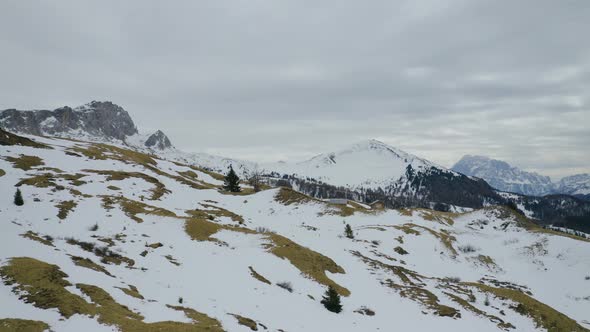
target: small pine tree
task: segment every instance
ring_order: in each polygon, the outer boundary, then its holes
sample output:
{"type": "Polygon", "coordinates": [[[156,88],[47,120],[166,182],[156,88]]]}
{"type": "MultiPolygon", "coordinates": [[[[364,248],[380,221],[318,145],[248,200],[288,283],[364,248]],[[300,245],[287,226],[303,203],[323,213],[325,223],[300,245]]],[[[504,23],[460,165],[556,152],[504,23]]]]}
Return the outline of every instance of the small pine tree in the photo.
{"type": "Polygon", "coordinates": [[[15,205],[20,206],[24,205],[24,202],[20,189],[17,188],[17,190],[14,196],[14,203],[15,205]]]}
{"type": "Polygon", "coordinates": [[[325,307],[328,310],[335,313],[338,313],[342,311],[342,306],[340,302],[340,296],[335,289],[331,286],[329,286],[329,287],[322,299],[321,302],[325,307]]]}
{"type": "Polygon", "coordinates": [[[348,224],[346,224],[345,229],[345,236],[350,239],[354,239],[354,234],[352,229],[350,225],[348,224]]]}
{"type": "Polygon", "coordinates": [[[230,164],[230,169],[228,173],[225,177],[223,188],[224,190],[232,192],[240,192],[241,190],[239,183],[240,179],[239,178],[233,169],[233,168],[230,164]]]}

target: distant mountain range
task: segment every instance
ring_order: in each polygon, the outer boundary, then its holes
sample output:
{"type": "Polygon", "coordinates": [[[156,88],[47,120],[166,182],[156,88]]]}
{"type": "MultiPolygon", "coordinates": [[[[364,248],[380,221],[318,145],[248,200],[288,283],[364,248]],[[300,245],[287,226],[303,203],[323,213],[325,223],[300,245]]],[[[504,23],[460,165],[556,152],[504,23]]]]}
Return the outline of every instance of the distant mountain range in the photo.
{"type": "Polygon", "coordinates": [[[42,110],[26,111],[8,110],[0,111],[0,126],[9,131],[32,135],[56,136],[117,145],[156,154],[161,158],[193,165],[224,174],[231,164],[241,178],[247,178],[257,171],[270,185],[286,185],[308,195],[318,198],[349,198],[366,203],[381,201],[389,208],[422,207],[448,211],[463,211],[493,205],[516,205],[529,216],[545,223],[566,223],[573,217],[578,224],[582,220],[583,225],[590,225],[590,202],[581,200],[570,195],[586,196],[588,187],[587,175],[580,175],[564,179],[560,184],[552,184],[549,178],[519,170],[503,162],[479,157],[466,157],[453,169],[449,169],[376,140],[366,140],[337,151],[321,154],[303,162],[260,164],[201,153],[187,153],[174,148],[166,135],[159,130],[151,134],[141,134],[127,112],[121,107],[110,102],[92,102],[76,108],[64,107],[52,111],[42,110]],[[546,193],[556,193],[550,188],[560,188],[565,195],[537,197],[546,193]],[[527,194],[509,194],[504,191],[527,194]]]}
{"type": "Polygon", "coordinates": [[[498,160],[483,156],[479,156],[465,155],[451,168],[455,171],[467,175],[482,178],[493,187],[499,190],[527,195],[537,196],[541,196],[553,194],[564,194],[571,195],[586,199],[590,198],[590,174],[581,174],[569,176],[562,179],[558,182],[552,182],[550,178],[533,172],[526,172],[503,161],[498,160]]]}

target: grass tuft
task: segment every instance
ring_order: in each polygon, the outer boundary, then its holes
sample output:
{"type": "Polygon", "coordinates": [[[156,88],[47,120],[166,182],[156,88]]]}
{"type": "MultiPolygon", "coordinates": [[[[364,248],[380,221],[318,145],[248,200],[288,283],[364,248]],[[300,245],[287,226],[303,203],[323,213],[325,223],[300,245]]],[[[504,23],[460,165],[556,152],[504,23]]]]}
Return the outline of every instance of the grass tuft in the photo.
{"type": "Polygon", "coordinates": [[[7,319],[0,319],[0,331],[5,332],[42,332],[50,329],[49,325],[44,322],[31,320],[19,319],[5,318],[7,319]]]}
{"type": "Polygon", "coordinates": [[[256,271],[254,270],[252,266],[249,266],[250,274],[256,279],[264,283],[271,285],[271,282],[263,276],[256,271]]]}
{"type": "Polygon", "coordinates": [[[22,155],[22,154],[18,157],[4,157],[4,159],[12,163],[13,163],[13,167],[16,168],[21,169],[25,171],[31,170],[33,167],[45,165],[43,161],[40,157],[34,156],[22,155]]]}

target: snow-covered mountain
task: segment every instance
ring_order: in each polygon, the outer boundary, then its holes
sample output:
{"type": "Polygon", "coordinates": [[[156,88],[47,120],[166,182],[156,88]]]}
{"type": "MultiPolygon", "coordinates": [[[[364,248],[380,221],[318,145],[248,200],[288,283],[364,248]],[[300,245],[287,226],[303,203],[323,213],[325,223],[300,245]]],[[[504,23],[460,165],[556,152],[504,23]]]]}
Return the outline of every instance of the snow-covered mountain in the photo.
{"type": "Polygon", "coordinates": [[[562,178],[556,185],[556,190],[561,193],[571,195],[585,197],[590,197],[590,174],[578,174],[562,178]]]}
{"type": "MultiPolygon", "coordinates": [[[[269,185],[286,184],[299,191],[317,198],[352,198],[366,203],[379,200],[389,207],[424,207],[442,210],[463,211],[467,208],[480,208],[486,206],[507,204],[508,200],[480,178],[464,175],[375,140],[364,141],[331,153],[325,153],[309,160],[297,163],[276,163],[260,165],[256,163],[201,153],[187,153],[174,148],[166,135],[161,131],[146,133],[138,130],[128,113],[120,107],[110,102],[95,102],[74,109],[66,107],[52,111],[24,111],[8,110],[0,112],[0,125],[18,132],[64,137],[109,144],[141,152],[156,153],[163,159],[192,165],[214,172],[225,173],[231,165],[241,178],[248,179],[257,169],[269,185]]],[[[531,216],[542,220],[552,216],[547,222],[553,223],[569,216],[586,218],[590,210],[584,203],[572,202],[566,197],[568,210],[545,211],[546,204],[553,209],[558,205],[544,201],[526,205],[532,207],[531,216]]],[[[527,202],[527,197],[518,199],[527,202]]]]}
{"type": "MultiPolygon", "coordinates": [[[[506,207],[489,207],[463,213],[446,213],[423,209],[382,209],[351,202],[345,205],[329,204],[286,188],[271,188],[256,193],[245,184],[243,193],[224,193],[219,175],[188,164],[169,161],[153,151],[148,154],[117,146],[46,137],[21,137],[0,131],[0,228],[0,331],[227,331],[480,331],[589,331],[589,241],[580,236],[542,229],[506,207]],[[322,297],[330,285],[341,297],[342,313],[329,312],[322,304],[322,297]],[[18,187],[25,205],[14,205],[13,195],[18,187]],[[352,238],[344,237],[345,223],[352,227],[352,238]]],[[[421,170],[417,160],[411,169],[421,170]]],[[[346,159],[335,157],[337,164],[346,159]]]]}
{"type": "Polygon", "coordinates": [[[10,109],[0,111],[0,127],[13,132],[36,135],[64,137],[75,139],[132,145],[137,148],[147,148],[162,150],[173,148],[170,141],[163,132],[159,130],[152,134],[140,133],[129,114],[121,107],[109,101],[93,101],[84,105],[73,108],[66,106],[53,110],[31,110],[25,111],[10,109]]]}
{"type": "Polygon", "coordinates": [[[405,176],[408,166],[418,172],[425,171],[433,167],[438,168],[442,167],[376,140],[366,140],[332,153],[324,153],[303,162],[291,163],[280,163],[264,165],[264,168],[286,174],[292,174],[304,177],[310,177],[333,185],[353,188],[357,187],[374,188],[385,187],[405,176]]]}
{"type": "Polygon", "coordinates": [[[590,199],[590,174],[579,174],[566,177],[557,182],[552,182],[550,178],[533,172],[526,172],[503,161],[483,156],[464,155],[451,169],[455,171],[470,176],[478,177],[483,179],[496,189],[503,191],[534,196],[540,196],[552,194],[562,194],[575,196],[579,198],[586,199],[590,199]]]}
{"type": "Polygon", "coordinates": [[[481,178],[485,180],[493,187],[499,190],[504,191],[536,196],[542,196],[554,192],[554,185],[549,177],[532,172],[526,172],[503,161],[498,160],[483,156],[464,155],[452,168],[455,171],[469,176],[473,176],[481,178]]]}

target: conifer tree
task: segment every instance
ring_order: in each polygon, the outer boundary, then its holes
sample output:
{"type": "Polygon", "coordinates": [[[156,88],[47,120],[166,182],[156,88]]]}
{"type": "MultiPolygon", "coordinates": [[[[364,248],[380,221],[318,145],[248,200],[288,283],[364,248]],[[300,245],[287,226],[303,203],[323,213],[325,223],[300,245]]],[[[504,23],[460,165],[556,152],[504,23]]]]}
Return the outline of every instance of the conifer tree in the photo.
{"type": "Polygon", "coordinates": [[[338,313],[342,311],[342,306],[340,302],[340,296],[335,289],[331,286],[329,286],[329,287],[322,299],[321,302],[325,307],[328,310],[335,313],[338,313]]]}
{"type": "Polygon", "coordinates": [[[233,169],[233,168],[230,164],[230,169],[228,173],[225,177],[224,182],[223,189],[227,191],[234,192],[240,192],[241,190],[239,183],[240,179],[239,178],[233,169]]]}
{"type": "Polygon", "coordinates": [[[24,202],[20,189],[17,188],[17,190],[14,196],[14,203],[15,205],[20,206],[24,205],[24,202]]]}
{"type": "Polygon", "coordinates": [[[352,239],[354,238],[354,234],[352,229],[350,225],[348,224],[346,224],[345,229],[345,236],[350,239],[352,239]]]}

